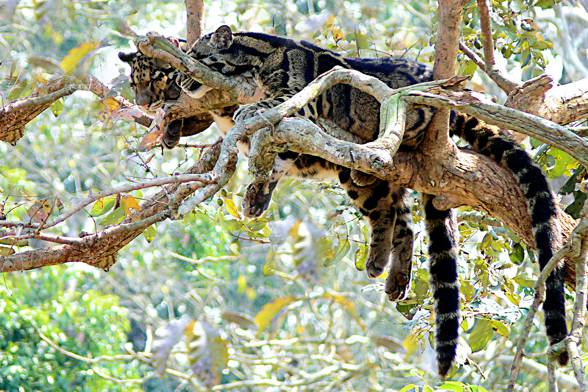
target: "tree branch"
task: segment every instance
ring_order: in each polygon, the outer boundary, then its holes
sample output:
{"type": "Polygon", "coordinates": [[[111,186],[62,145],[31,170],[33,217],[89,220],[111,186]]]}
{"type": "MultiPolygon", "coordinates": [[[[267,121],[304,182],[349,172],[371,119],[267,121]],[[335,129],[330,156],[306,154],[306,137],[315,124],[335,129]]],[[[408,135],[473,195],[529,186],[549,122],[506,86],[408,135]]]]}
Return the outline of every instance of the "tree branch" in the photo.
{"type": "MultiPolygon", "coordinates": [[[[461,32],[462,12],[463,5],[461,0],[438,0],[438,14],[437,41],[435,45],[435,60],[433,70],[434,79],[447,79],[455,76],[455,64],[461,32]]],[[[422,144],[422,149],[429,152],[430,155],[445,155],[450,153],[455,147],[449,137],[449,110],[445,109],[441,109],[435,113],[428,127],[427,133],[422,144]]]]}
{"type": "Polygon", "coordinates": [[[185,0],[186,9],[187,13],[187,36],[188,46],[190,47],[199,39],[202,34],[204,22],[204,0],[185,0]]]}

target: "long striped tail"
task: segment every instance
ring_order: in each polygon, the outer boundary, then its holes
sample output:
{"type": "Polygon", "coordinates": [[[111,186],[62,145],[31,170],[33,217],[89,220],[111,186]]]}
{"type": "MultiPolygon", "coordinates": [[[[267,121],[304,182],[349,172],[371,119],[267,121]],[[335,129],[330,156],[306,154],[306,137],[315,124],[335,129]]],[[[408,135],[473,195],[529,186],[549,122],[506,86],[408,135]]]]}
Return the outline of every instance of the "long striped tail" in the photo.
{"type": "MultiPolygon", "coordinates": [[[[454,121],[452,131],[471,145],[473,150],[489,157],[502,166],[512,172],[525,196],[528,210],[532,223],[532,227],[537,248],[539,266],[542,270],[554,254],[555,250],[561,243],[561,234],[557,219],[556,203],[547,181],[541,170],[523,148],[499,133],[498,129],[487,125],[472,117],[458,114],[454,121]]],[[[546,333],[552,345],[564,339],[567,334],[567,328],[565,314],[564,279],[564,270],[562,266],[557,266],[546,281],[546,297],[543,307],[545,318],[546,333]]],[[[560,364],[565,365],[568,361],[568,352],[563,352],[558,359],[560,364]]]]}
{"type": "Polygon", "coordinates": [[[435,303],[436,345],[436,351],[439,375],[445,378],[456,356],[459,322],[459,289],[457,269],[457,250],[455,220],[451,210],[437,210],[432,203],[433,195],[422,195],[425,207],[425,215],[427,230],[429,237],[430,279],[435,303]]]}

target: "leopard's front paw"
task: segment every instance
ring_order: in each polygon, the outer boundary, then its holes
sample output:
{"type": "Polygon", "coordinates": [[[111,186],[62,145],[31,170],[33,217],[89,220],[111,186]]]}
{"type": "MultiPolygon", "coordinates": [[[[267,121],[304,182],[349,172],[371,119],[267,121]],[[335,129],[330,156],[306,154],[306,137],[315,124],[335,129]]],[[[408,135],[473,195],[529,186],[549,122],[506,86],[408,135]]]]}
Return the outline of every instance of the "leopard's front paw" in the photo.
{"type": "Polygon", "coordinates": [[[162,139],[162,143],[166,148],[171,149],[177,145],[180,141],[182,125],[183,121],[181,120],[174,120],[165,126],[165,128],[162,139]]]}
{"type": "Polygon", "coordinates": [[[272,192],[275,187],[275,183],[264,183],[253,183],[248,186],[244,197],[242,203],[243,212],[246,217],[255,218],[261,216],[268,207],[271,200],[272,192]]]}
{"type": "Polygon", "coordinates": [[[395,272],[391,270],[386,280],[385,288],[385,292],[387,295],[389,300],[393,302],[400,301],[406,298],[410,289],[410,281],[411,283],[410,270],[408,275],[405,273],[399,271],[395,272]]]}
{"type": "Polygon", "coordinates": [[[370,248],[369,254],[366,263],[366,270],[369,278],[375,278],[381,275],[385,268],[388,263],[390,255],[390,251],[382,248],[380,249],[376,249],[370,248]]]}

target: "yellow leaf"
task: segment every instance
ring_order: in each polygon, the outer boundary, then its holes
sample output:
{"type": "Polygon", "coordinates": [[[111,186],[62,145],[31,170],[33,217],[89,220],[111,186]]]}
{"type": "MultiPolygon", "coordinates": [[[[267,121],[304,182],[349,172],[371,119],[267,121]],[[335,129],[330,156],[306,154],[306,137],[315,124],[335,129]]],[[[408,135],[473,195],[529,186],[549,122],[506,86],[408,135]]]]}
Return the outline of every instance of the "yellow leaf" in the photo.
{"type": "Polygon", "coordinates": [[[237,280],[237,289],[239,294],[240,294],[244,293],[247,287],[247,280],[245,276],[240,274],[237,280]]]}
{"type": "Polygon", "coordinates": [[[302,221],[299,219],[297,219],[290,229],[289,232],[290,237],[292,238],[294,242],[297,242],[299,238],[299,231],[302,221]]]}
{"type": "Polygon", "coordinates": [[[403,341],[402,344],[403,346],[406,351],[406,357],[410,356],[411,354],[415,352],[418,347],[419,338],[418,333],[417,333],[413,331],[413,332],[406,337],[403,341]]]}
{"type": "Polygon", "coordinates": [[[261,332],[268,328],[273,320],[283,308],[296,301],[296,297],[288,296],[279,298],[272,302],[265,304],[255,317],[255,321],[259,329],[259,332],[261,332]]]}
{"type": "Polygon", "coordinates": [[[251,301],[252,301],[256,298],[257,294],[254,288],[248,287],[246,290],[246,297],[251,301]]]}
{"type": "Polygon", "coordinates": [[[229,214],[239,220],[241,220],[241,217],[236,205],[232,199],[230,198],[224,198],[225,204],[226,209],[229,214]]]}
{"type": "Polygon", "coordinates": [[[331,31],[332,33],[333,39],[337,42],[343,39],[344,35],[341,29],[337,28],[338,27],[333,27],[331,31]]]}
{"type": "Polygon", "coordinates": [[[121,203],[124,209],[126,215],[129,216],[134,212],[137,212],[141,210],[141,208],[137,199],[133,196],[127,195],[128,196],[123,196],[121,203]]]}
{"type": "Polygon", "coordinates": [[[15,253],[15,250],[12,248],[8,247],[0,246],[0,256],[9,256],[15,253]]]}
{"type": "Polygon", "coordinates": [[[67,74],[71,74],[75,70],[77,66],[84,57],[99,46],[99,42],[88,42],[82,44],[79,46],[70,50],[67,55],[63,58],[60,64],[63,71],[67,74]]]}
{"type": "Polygon", "coordinates": [[[106,99],[102,100],[103,106],[104,104],[105,109],[108,113],[112,113],[119,109],[120,107],[120,103],[113,97],[107,97],[106,99]]]}

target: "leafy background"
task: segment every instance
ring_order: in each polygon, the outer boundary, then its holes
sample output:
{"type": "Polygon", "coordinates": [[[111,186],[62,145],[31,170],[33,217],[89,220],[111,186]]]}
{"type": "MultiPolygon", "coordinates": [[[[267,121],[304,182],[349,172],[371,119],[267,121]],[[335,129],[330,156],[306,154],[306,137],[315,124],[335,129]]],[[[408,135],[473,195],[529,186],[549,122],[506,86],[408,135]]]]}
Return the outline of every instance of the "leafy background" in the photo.
{"type": "MultiPolygon", "coordinates": [[[[239,207],[247,178],[245,161],[236,179],[220,194],[180,221],[161,223],[127,246],[113,269],[106,274],[77,264],[4,275],[0,290],[0,390],[204,390],[208,388],[246,390],[431,390],[472,391],[499,390],[505,385],[515,337],[521,332],[531,334],[526,348],[538,370],[523,368],[520,390],[546,390],[545,359],[546,342],[539,317],[531,331],[519,331],[531,299],[537,270],[531,251],[499,223],[473,210],[462,210],[459,215],[462,318],[458,361],[460,365],[444,383],[437,378],[432,343],[433,320],[425,237],[416,193],[413,214],[417,226],[411,297],[397,304],[388,303],[383,292],[384,277],[368,280],[364,271],[368,228],[336,185],[290,179],[281,182],[269,211],[260,220],[243,219],[239,207]]],[[[62,100],[32,122],[18,146],[0,145],[0,189],[4,211],[10,220],[26,219],[38,209],[54,214],[89,191],[180,171],[199,158],[198,149],[140,152],[137,145],[146,130],[118,116],[111,100],[98,100],[90,94],[78,93],[62,100]]],[[[0,99],[5,103],[30,94],[35,87],[56,75],[92,73],[131,99],[125,68],[115,53],[133,47],[122,33],[124,24],[141,34],[151,30],[184,37],[184,2],[11,0],[0,4],[0,99]]],[[[369,0],[223,1],[206,3],[206,30],[225,22],[240,30],[256,30],[308,39],[351,56],[405,56],[429,63],[433,60],[436,3],[424,1],[369,0]]],[[[500,65],[524,80],[546,71],[563,83],[587,76],[588,14],[580,5],[555,6],[550,0],[532,1],[493,1],[496,48],[500,65]]],[[[586,175],[568,155],[532,140],[527,143],[537,161],[544,167],[568,212],[575,216],[586,197],[577,185],[586,175]]],[[[56,234],[74,235],[120,221],[152,191],[128,193],[119,201],[106,198],[58,227],[56,234]]],[[[470,2],[465,12],[464,41],[475,50],[481,49],[476,2],[470,2]]],[[[473,86],[501,96],[472,62],[460,56],[460,73],[474,74],[473,86]]],[[[213,126],[197,142],[215,141],[217,134],[213,126]]],[[[0,255],[15,251],[11,246],[0,245],[0,255]]]]}

